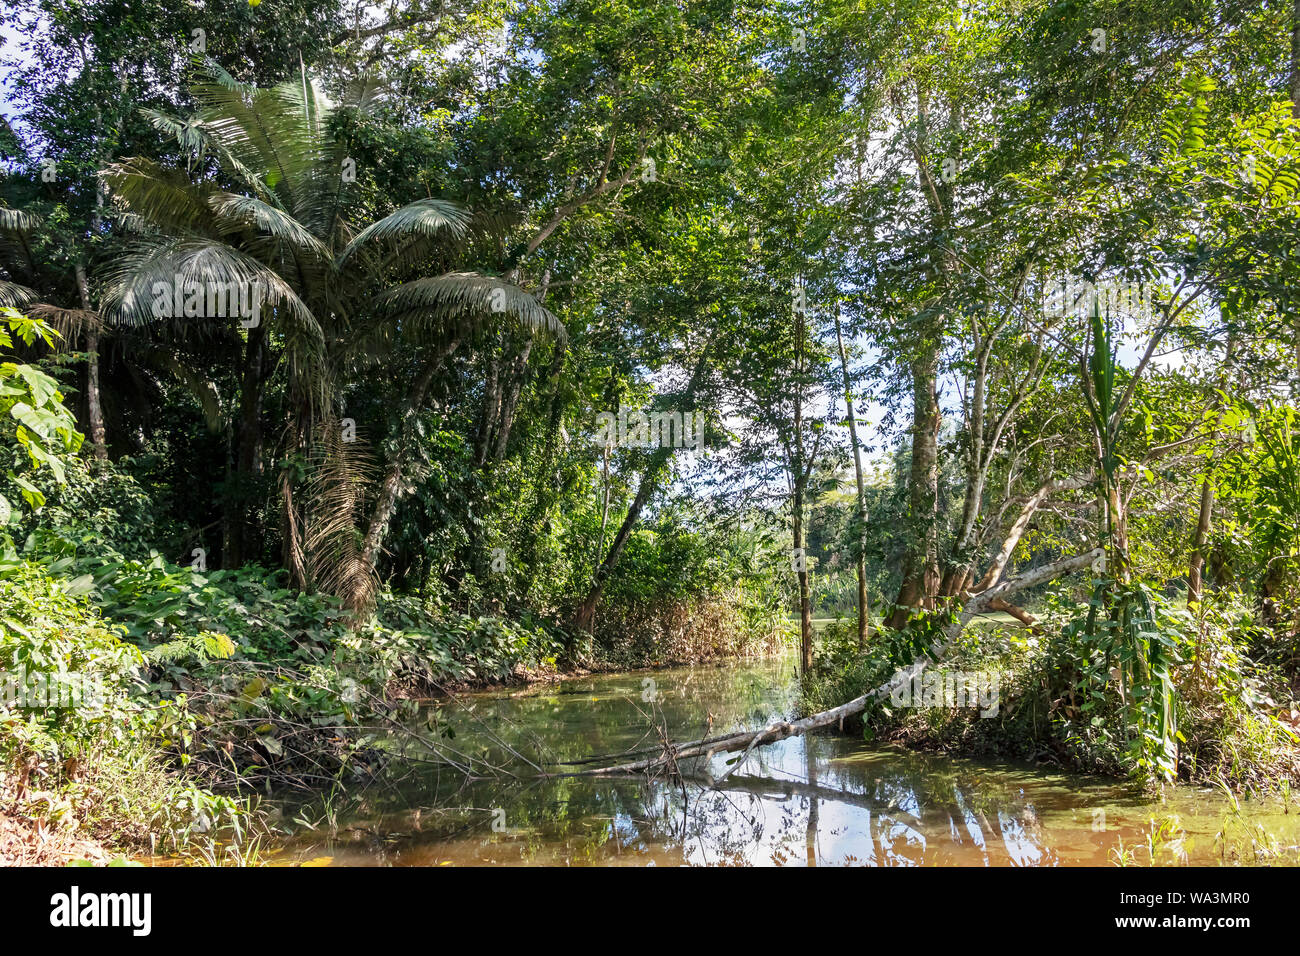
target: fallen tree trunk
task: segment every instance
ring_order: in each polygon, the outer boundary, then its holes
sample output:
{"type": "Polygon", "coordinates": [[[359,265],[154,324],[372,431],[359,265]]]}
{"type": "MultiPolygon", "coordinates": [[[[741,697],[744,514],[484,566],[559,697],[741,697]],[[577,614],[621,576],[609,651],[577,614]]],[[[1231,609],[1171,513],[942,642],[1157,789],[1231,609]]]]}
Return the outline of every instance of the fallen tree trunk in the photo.
{"type": "Polygon", "coordinates": [[[931,656],[923,655],[907,667],[896,671],[888,682],[842,705],[795,721],[776,721],[759,730],[746,730],[683,743],[668,741],[651,756],[627,762],[575,772],[572,776],[595,776],[637,773],[675,767],[681,761],[697,758],[709,760],[716,754],[743,751],[743,755],[714,783],[720,784],[743,764],[752,749],[842,723],[845,719],[863,712],[871,701],[887,696],[895,689],[908,684],[927,667],[942,659],[964,625],[980,611],[988,609],[991,603],[1017,592],[1089,566],[1105,553],[1101,547],[1030,570],[1013,579],[1003,581],[969,599],[959,621],[947,632],[943,643],[931,656]]]}
{"type": "MultiPolygon", "coordinates": [[[[679,744],[667,743],[657,755],[639,760],[577,772],[575,776],[593,776],[644,772],[667,767],[688,759],[701,757],[707,760],[716,754],[743,750],[746,754],[757,746],[766,745],[822,728],[840,724],[848,717],[861,713],[873,699],[888,695],[892,690],[907,683],[933,661],[927,657],[922,657],[908,667],[897,672],[889,682],[838,707],[794,721],[776,721],[757,731],[747,730],[679,744]]],[[[947,649],[946,643],[935,656],[940,658],[947,649]]],[[[731,769],[738,769],[744,761],[737,761],[731,769]]],[[[730,771],[717,781],[725,780],[730,771]]]]}
{"type": "Polygon", "coordinates": [[[969,597],[963,607],[959,621],[950,630],[948,636],[949,641],[977,614],[990,609],[1007,610],[1005,598],[1012,594],[1086,568],[1097,562],[1105,553],[1104,548],[1098,547],[1081,554],[1070,556],[1025,572],[1014,579],[1004,580],[969,597]]]}

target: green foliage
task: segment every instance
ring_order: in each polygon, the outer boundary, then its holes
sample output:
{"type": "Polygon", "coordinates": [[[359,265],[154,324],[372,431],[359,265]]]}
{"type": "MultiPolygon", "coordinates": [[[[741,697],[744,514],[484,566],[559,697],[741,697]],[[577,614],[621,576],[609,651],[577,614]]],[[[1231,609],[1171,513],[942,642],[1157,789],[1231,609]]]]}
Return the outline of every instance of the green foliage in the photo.
{"type": "Polygon", "coordinates": [[[117,726],[129,712],[124,691],[140,686],[143,664],[139,650],[122,640],[120,629],[114,629],[101,615],[69,592],[68,582],[46,575],[40,567],[24,564],[0,568],[0,662],[6,674],[6,700],[13,701],[23,680],[40,684],[39,698],[67,702],[63,705],[12,708],[5,714],[15,719],[21,713],[24,726],[19,733],[52,763],[73,755],[58,748],[84,745],[105,733],[119,733],[117,726]]]}
{"type": "Polygon", "coordinates": [[[162,755],[175,728],[186,724],[183,705],[151,702],[144,693],[146,662],[137,648],[121,639],[121,632],[80,596],[70,593],[67,580],[53,577],[35,564],[8,565],[0,572],[0,728],[0,789],[8,790],[29,815],[57,828],[75,829],[139,848],[150,834],[159,851],[190,853],[195,836],[238,848],[257,824],[245,803],[212,794],[178,780],[168,772],[162,755]]]}
{"type": "Polygon", "coordinates": [[[1065,638],[1079,640],[1090,666],[1085,670],[1083,691],[1089,698],[1079,709],[1088,714],[1117,691],[1126,706],[1126,726],[1131,767],[1142,780],[1172,781],[1177,775],[1177,742],[1183,740],[1177,725],[1178,702],[1174,682],[1174,668],[1183,662],[1188,649],[1189,617],[1184,609],[1175,608],[1144,584],[1102,580],[1096,587],[1086,615],[1065,629],[1065,638]]]}
{"type": "MultiPolygon", "coordinates": [[[[6,360],[0,362],[0,445],[7,449],[17,446],[25,455],[30,474],[25,475],[16,470],[17,464],[6,472],[9,487],[0,489],[0,527],[11,521],[12,503],[4,492],[15,486],[23,500],[34,510],[45,504],[45,494],[30,478],[43,469],[48,470],[57,483],[65,481],[65,460],[80,447],[82,436],[76,430],[74,417],[62,404],[63,396],[55,380],[32,365],[6,360]]],[[[0,308],[0,349],[13,349],[15,336],[29,346],[38,339],[51,346],[57,334],[45,323],[25,316],[14,309],[0,308]]]]}
{"type": "MultiPolygon", "coordinates": [[[[1093,4],[740,5],[704,0],[687,10],[627,0],[500,7],[469,2],[460,18],[404,18],[355,31],[333,0],[278,0],[271,18],[238,0],[210,0],[201,13],[230,27],[211,37],[213,63],[182,65],[196,11],[145,0],[129,8],[21,2],[48,25],[14,73],[19,122],[0,131],[0,304],[0,350],[0,573],[38,613],[11,649],[51,660],[90,649],[136,656],[118,698],[141,726],[139,757],[223,783],[319,781],[380,766],[387,732],[423,718],[413,696],[552,670],[575,650],[563,622],[597,596],[595,657],[626,665],[742,653],[778,643],[798,594],[789,561],[791,518],[804,519],[815,612],[856,612],[855,558],[865,552],[875,607],[919,581],[906,628],[878,631],[864,652],[844,623],[829,627],[804,691],[811,707],[838,704],[944,643],[971,591],[1103,546],[1111,573],[1084,608],[1073,598],[1050,599],[1038,635],[969,626],[954,659],[1014,673],[1004,714],[970,726],[954,715],[867,714],[868,726],[977,745],[1017,742],[1018,752],[1156,779],[1215,773],[1239,780],[1277,762],[1283,678],[1300,669],[1300,441],[1285,390],[1294,383],[1300,128],[1275,67],[1286,10],[1093,4]],[[709,421],[708,450],[694,458],[591,442],[593,416],[626,405],[693,408],[709,421]],[[211,314],[155,316],[153,283],[259,281],[267,299],[256,327],[211,314]],[[1050,314],[1040,295],[1060,272],[1145,285],[1156,297],[1152,314],[1050,314]],[[63,391],[88,391],[96,377],[113,463],[85,460],[63,391]],[[869,482],[867,527],[858,526],[840,404],[856,399],[864,448],[886,477],[869,482]],[[1188,617],[1174,605],[1193,550],[1207,565],[1205,600],[1188,617]],[[1202,485],[1215,493],[1203,542],[1194,523],[1202,485]],[[842,377],[831,342],[831,311],[849,340],[842,377]],[[1111,31],[1108,54],[1080,42],[1097,23],[1111,31]]],[[[39,750],[101,733],[55,713],[21,726],[39,750]]],[[[198,794],[166,819],[180,831],[209,812],[198,794]]]]}
{"type": "MultiPolygon", "coordinates": [[[[1070,593],[1052,594],[1036,612],[1042,630],[1032,635],[1023,629],[979,624],[966,628],[943,666],[1001,675],[998,715],[987,719],[971,709],[913,708],[893,712],[886,701],[863,714],[864,731],[869,739],[891,739],[961,754],[985,754],[1025,760],[1048,760],[1079,771],[1129,775],[1142,786],[1176,778],[1266,791],[1300,771],[1300,732],[1282,671],[1251,656],[1262,634],[1242,596],[1223,592],[1199,604],[1194,617],[1163,596],[1143,589],[1135,599],[1151,609],[1139,647],[1128,646],[1117,622],[1095,623],[1091,632],[1087,620],[1101,605],[1079,603],[1070,593]],[[1126,670],[1145,667],[1160,677],[1133,683],[1126,670]]],[[[864,653],[857,648],[853,622],[838,622],[824,629],[813,680],[805,685],[803,708],[815,712],[880,686],[915,651],[882,631],[864,653]]]]}

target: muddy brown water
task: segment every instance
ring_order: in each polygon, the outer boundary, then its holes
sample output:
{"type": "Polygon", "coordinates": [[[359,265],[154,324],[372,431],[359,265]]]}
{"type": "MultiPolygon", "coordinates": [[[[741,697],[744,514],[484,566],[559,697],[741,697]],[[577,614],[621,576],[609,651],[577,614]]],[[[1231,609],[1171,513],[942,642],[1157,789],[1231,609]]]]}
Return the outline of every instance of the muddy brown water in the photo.
{"type": "MultiPolygon", "coordinates": [[[[1234,801],[1218,791],[1179,786],[1158,799],[1136,795],[1121,781],[1065,774],[1036,767],[911,752],[843,736],[813,736],[757,749],[720,787],[707,784],[728,770],[727,755],[691,765],[687,782],[636,778],[464,779],[462,774],[426,770],[393,787],[371,787],[358,798],[279,805],[287,835],[270,856],[274,863],[322,865],[747,865],[1016,866],[1232,864],[1296,865],[1300,860],[1300,808],[1275,798],[1234,801]]],[[[549,764],[623,752],[653,743],[652,720],[680,740],[756,726],[792,712],[794,660],[776,658],[708,667],[598,675],[531,689],[475,694],[441,705],[443,724],[455,731],[445,742],[460,753],[519,770],[517,754],[549,764]]]]}

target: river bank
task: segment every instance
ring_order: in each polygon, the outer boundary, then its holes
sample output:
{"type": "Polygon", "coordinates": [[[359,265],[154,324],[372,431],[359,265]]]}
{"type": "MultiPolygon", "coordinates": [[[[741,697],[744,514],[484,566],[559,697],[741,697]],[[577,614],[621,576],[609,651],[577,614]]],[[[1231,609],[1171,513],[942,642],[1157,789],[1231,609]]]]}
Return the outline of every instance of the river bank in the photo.
{"type": "MultiPolygon", "coordinates": [[[[849,735],[816,735],[758,749],[720,785],[713,785],[729,768],[723,755],[683,767],[683,779],[520,777],[469,780],[429,768],[395,785],[275,802],[279,836],[266,857],[271,863],[327,865],[1049,865],[1288,864],[1300,862],[1300,812],[1276,798],[1242,799],[1207,788],[1176,787],[1153,799],[1120,780],[1057,772],[1017,762],[958,758],[871,744],[849,735]]],[[[793,658],[782,656],[723,667],[696,667],[591,675],[509,693],[488,691],[429,704],[454,731],[460,749],[503,760],[512,751],[560,775],[587,759],[646,746],[661,733],[680,739],[753,726],[793,713],[797,700],[793,658]]]]}

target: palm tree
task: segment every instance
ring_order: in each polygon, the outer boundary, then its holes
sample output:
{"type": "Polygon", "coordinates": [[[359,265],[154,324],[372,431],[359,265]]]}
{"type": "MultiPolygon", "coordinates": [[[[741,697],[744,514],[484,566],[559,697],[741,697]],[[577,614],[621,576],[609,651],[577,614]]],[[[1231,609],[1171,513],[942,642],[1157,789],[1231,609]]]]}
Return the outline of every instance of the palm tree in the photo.
{"type": "MultiPolygon", "coordinates": [[[[111,321],[129,326],[150,323],[176,331],[187,321],[235,323],[221,290],[237,290],[262,304],[259,316],[239,315],[247,339],[241,399],[241,445],[258,426],[264,350],[274,338],[280,349],[276,363],[286,369],[289,412],[284,441],[287,458],[307,459],[312,475],[305,485],[315,507],[305,523],[292,467],[281,467],[279,485],[285,564],[296,587],[324,586],[357,607],[368,606],[375,589],[374,571],[388,523],[403,488],[402,474],[411,428],[439,369],[463,340],[497,320],[513,321],[563,339],[564,327],[535,298],[504,279],[456,268],[464,259],[471,235],[471,215],[456,203],[437,198],[419,199],[375,221],[363,221],[358,187],[350,179],[346,144],[330,132],[335,109],[305,73],[267,90],[243,85],[209,62],[208,78],[191,86],[201,112],[185,121],[147,110],[154,127],[176,138],[188,155],[188,168],[168,168],[146,159],[126,159],[100,172],[139,241],[109,270],[104,312],[111,321]],[[338,441],[341,389],[383,357],[398,354],[415,358],[403,365],[411,379],[398,423],[398,444],[373,495],[364,444],[338,441]],[[169,289],[185,294],[187,309],[166,301],[169,289]]],[[[365,112],[377,102],[373,89],[362,89],[348,105],[365,112]]],[[[240,468],[249,465],[241,447],[240,468]]]]}

